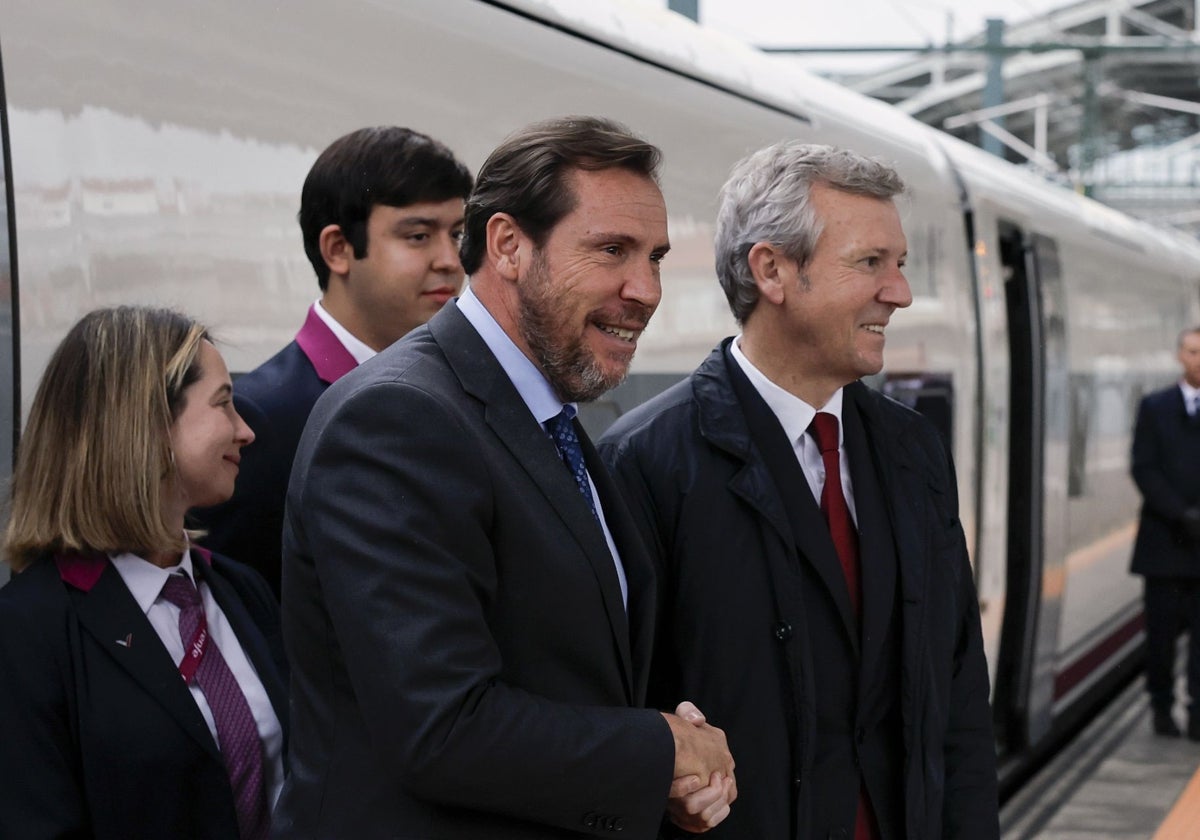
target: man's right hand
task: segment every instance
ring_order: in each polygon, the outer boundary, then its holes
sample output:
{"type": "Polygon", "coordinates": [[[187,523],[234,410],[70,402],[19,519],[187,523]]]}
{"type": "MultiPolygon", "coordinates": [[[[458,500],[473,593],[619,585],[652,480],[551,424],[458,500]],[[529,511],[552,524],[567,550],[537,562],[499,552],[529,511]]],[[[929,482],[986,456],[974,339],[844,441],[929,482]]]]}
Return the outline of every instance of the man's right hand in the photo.
{"type": "Polygon", "coordinates": [[[668,805],[668,815],[673,823],[690,832],[704,832],[718,824],[729,814],[731,804],[737,797],[733,758],[729,751],[723,731],[706,723],[704,716],[694,704],[684,700],[676,709],[674,714],[662,713],[671,729],[675,744],[675,772],[668,805]]]}

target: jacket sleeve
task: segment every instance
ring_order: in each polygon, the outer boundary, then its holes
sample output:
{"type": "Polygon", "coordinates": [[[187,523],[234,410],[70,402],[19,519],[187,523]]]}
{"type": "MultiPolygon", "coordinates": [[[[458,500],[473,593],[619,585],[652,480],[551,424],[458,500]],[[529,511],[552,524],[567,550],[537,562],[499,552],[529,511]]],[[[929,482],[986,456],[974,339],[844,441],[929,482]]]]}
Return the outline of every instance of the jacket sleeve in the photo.
{"type": "MultiPolygon", "coordinates": [[[[504,585],[504,565],[520,558],[496,555],[493,540],[513,525],[499,517],[489,474],[495,456],[478,445],[479,433],[438,396],[409,384],[386,382],[351,394],[322,429],[306,465],[298,463],[289,501],[289,528],[302,530],[357,701],[373,741],[384,746],[377,753],[412,796],[444,805],[504,814],[566,829],[581,830],[580,815],[589,811],[624,814],[630,836],[652,835],[664,809],[674,763],[674,741],[662,716],[651,710],[576,704],[552,700],[506,682],[500,644],[489,625],[489,609],[504,585]]],[[[536,620],[537,599],[531,599],[529,620],[536,620]]],[[[530,538],[530,547],[546,544],[530,538]]]]}
{"type": "Polygon", "coordinates": [[[1153,395],[1141,399],[1135,425],[1131,456],[1131,470],[1133,478],[1143,497],[1145,506],[1156,514],[1169,520],[1178,521],[1190,504],[1174,487],[1164,469],[1164,465],[1170,457],[1170,453],[1157,431],[1155,419],[1156,407],[1153,395]]]}
{"type": "MultiPolygon", "coordinates": [[[[12,591],[0,593],[0,780],[0,837],[82,838],[92,836],[80,779],[79,750],[72,728],[74,716],[67,648],[72,621],[60,614],[52,618],[31,605],[27,588],[19,604],[12,591]]],[[[17,580],[5,587],[12,590],[17,580]]]]}

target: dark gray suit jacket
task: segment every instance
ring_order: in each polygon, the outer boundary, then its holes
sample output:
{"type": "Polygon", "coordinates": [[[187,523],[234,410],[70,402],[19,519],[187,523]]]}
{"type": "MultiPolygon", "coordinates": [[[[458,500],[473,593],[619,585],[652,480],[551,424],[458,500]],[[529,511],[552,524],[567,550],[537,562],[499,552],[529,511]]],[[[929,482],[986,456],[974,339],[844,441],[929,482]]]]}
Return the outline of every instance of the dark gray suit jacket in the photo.
{"type": "Polygon", "coordinates": [[[524,838],[595,836],[655,837],[673,771],[674,740],[658,712],[636,708],[644,699],[655,602],[650,564],[623,503],[583,433],[585,452],[629,580],[629,619],[622,605],[617,576],[601,530],[549,440],[480,336],[453,304],[430,322],[337,382],[317,403],[300,444],[289,490],[284,536],[284,637],[293,667],[290,772],[275,823],[285,837],[524,838]]]}
{"type": "Polygon", "coordinates": [[[1177,384],[1146,396],[1139,406],[1132,446],[1132,475],[1143,497],[1139,528],[1130,570],[1138,575],[1191,578],[1200,577],[1200,545],[1188,538],[1182,527],[1181,519],[1186,509],[1200,504],[1200,416],[1189,418],[1180,388],[1177,384]]]}

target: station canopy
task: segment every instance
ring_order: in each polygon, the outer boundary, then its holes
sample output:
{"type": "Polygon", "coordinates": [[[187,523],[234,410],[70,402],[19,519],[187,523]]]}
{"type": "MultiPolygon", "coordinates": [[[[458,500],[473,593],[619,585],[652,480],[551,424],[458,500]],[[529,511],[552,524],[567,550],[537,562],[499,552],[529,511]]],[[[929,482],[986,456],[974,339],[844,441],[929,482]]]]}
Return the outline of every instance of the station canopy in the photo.
{"type": "MultiPolygon", "coordinates": [[[[827,75],[853,89],[890,103],[918,119],[1139,217],[1200,235],[1200,33],[1196,25],[1200,0],[1082,0],[1026,20],[989,22],[987,30],[961,42],[913,51],[883,68],[864,73],[827,75]]],[[[771,48],[770,52],[810,53],[824,50],[771,48]]]]}

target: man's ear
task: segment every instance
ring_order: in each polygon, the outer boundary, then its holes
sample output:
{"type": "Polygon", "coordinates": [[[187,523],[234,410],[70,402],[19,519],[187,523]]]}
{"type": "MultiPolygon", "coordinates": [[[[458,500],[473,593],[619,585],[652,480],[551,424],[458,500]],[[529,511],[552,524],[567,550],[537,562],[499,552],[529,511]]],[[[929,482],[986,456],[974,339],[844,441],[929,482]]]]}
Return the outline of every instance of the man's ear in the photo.
{"type": "Polygon", "coordinates": [[[514,218],[508,214],[501,212],[490,217],[485,227],[485,241],[487,248],[486,258],[500,277],[515,283],[521,274],[522,261],[525,257],[527,239],[514,218]]]}
{"type": "Polygon", "coordinates": [[[353,248],[345,236],[339,224],[329,224],[321,230],[318,236],[318,243],[320,252],[331,273],[344,276],[349,273],[351,261],[355,257],[353,248]]]}
{"type": "Polygon", "coordinates": [[[761,298],[777,305],[784,303],[786,279],[797,268],[795,261],[769,242],[757,242],[747,254],[748,265],[757,285],[761,298]]]}

